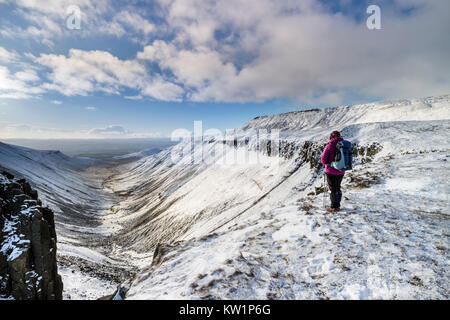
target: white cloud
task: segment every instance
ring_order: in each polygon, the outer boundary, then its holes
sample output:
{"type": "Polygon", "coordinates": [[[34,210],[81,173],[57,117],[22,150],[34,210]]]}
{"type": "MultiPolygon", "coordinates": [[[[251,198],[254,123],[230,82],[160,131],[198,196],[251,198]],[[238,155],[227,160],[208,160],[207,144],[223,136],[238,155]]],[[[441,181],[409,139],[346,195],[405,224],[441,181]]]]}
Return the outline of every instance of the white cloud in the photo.
{"type": "Polygon", "coordinates": [[[125,99],[132,100],[141,100],[143,99],[142,95],[137,95],[135,96],[124,96],[125,99]]]}
{"type": "Polygon", "coordinates": [[[19,59],[19,55],[17,53],[9,51],[4,48],[0,46],[0,62],[7,63],[9,63],[17,61],[19,59]]]}
{"type": "Polygon", "coordinates": [[[123,35],[129,34],[134,36],[139,35],[140,37],[144,36],[148,36],[156,30],[156,26],[143,17],[139,14],[125,10],[126,11],[121,11],[117,14],[115,14],[111,20],[104,19],[99,21],[99,26],[93,31],[102,34],[106,34],[113,35],[119,38],[125,36],[123,35]]]}
{"type": "Polygon", "coordinates": [[[121,126],[115,125],[111,125],[104,128],[96,128],[92,129],[87,133],[90,135],[125,135],[130,133],[130,131],[121,126]]]}
{"type": "Polygon", "coordinates": [[[105,12],[109,1],[101,0],[94,1],[86,0],[16,0],[15,3],[19,6],[28,9],[47,14],[47,15],[65,17],[66,15],[66,10],[69,6],[74,5],[80,7],[83,11],[100,13],[105,12]]]}
{"type": "Polygon", "coordinates": [[[37,63],[50,69],[48,77],[51,82],[43,85],[43,87],[49,90],[55,90],[67,96],[82,95],[86,96],[96,91],[101,91],[110,94],[120,94],[120,87],[127,87],[134,88],[139,87],[146,72],[145,68],[136,61],[128,60],[121,60],[107,52],[103,51],[84,51],[75,49],[71,49],[69,53],[69,58],[63,55],[43,54],[35,60],[37,63]]]}
{"type": "Polygon", "coordinates": [[[139,52],[137,56],[139,59],[155,61],[159,63],[161,67],[171,70],[175,75],[179,81],[188,86],[202,88],[206,82],[211,82],[219,78],[232,77],[236,76],[236,69],[232,63],[223,63],[220,54],[205,47],[199,47],[194,51],[181,49],[177,49],[174,45],[161,41],[155,41],[153,44],[144,48],[143,52],[139,52]]]}
{"type": "Polygon", "coordinates": [[[62,36],[64,24],[61,23],[62,19],[59,19],[56,21],[50,16],[43,15],[41,12],[36,11],[32,11],[24,12],[26,11],[21,11],[23,17],[29,22],[33,24],[22,31],[25,34],[32,37],[48,39],[52,37],[62,36]]]}
{"type": "Polygon", "coordinates": [[[44,90],[38,86],[30,85],[29,82],[33,82],[38,79],[36,74],[32,70],[28,70],[23,72],[19,72],[13,75],[10,72],[8,68],[4,66],[0,66],[0,98],[17,99],[28,99],[42,94],[44,90]]]}
{"type": "Polygon", "coordinates": [[[50,69],[48,76],[49,82],[44,83],[41,87],[47,90],[55,90],[67,96],[72,96],[79,95],[86,96],[98,92],[120,95],[123,88],[131,88],[139,91],[141,95],[164,101],[180,101],[183,95],[183,89],[174,83],[169,82],[158,76],[150,77],[147,73],[147,68],[137,60],[121,60],[107,52],[103,51],[87,51],[71,49],[68,57],[63,55],[43,54],[34,60],[39,64],[50,69]]]}
{"type": "Polygon", "coordinates": [[[30,24],[26,27],[21,27],[17,25],[13,27],[6,26],[0,33],[8,38],[26,38],[34,40],[53,48],[55,39],[62,37],[71,37],[76,32],[77,36],[88,38],[92,36],[113,35],[120,37],[127,35],[133,36],[137,33],[141,36],[148,36],[156,30],[156,26],[140,14],[126,9],[116,11],[114,7],[118,4],[108,0],[18,0],[15,4],[20,8],[16,11],[30,24]],[[81,18],[80,29],[75,31],[67,28],[67,20],[69,16],[67,9],[73,6],[77,6],[80,10],[81,18]]]}
{"type": "Polygon", "coordinates": [[[140,15],[139,14],[127,11],[122,11],[116,15],[113,20],[117,22],[121,23],[132,28],[135,31],[137,31],[147,35],[154,31],[155,29],[155,25],[151,23],[140,15]]]}
{"type": "Polygon", "coordinates": [[[352,18],[339,14],[333,14],[317,1],[274,1],[268,0],[250,1],[224,0],[212,1],[190,0],[161,1],[167,12],[166,21],[176,36],[172,42],[155,41],[138,54],[137,58],[154,61],[174,74],[172,81],[181,83],[190,91],[188,96],[195,101],[264,101],[276,98],[284,98],[311,103],[323,103],[340,104],[354,93],[359,96],[391,98],[440,94],[450,92],[450,43],[445,40],[444,30],[450,30],[448,15],[449,2],[444,0],[432,1],[417,0],[414,4],[421,7],[410,16],[402,16],[389,10],[397,5],[405,7],[412,4],[402,0],[383,11],[383,31],[369,31],[365,26],[365,20],[357,24],[352,18]],[[225,36],[218,41],[213,35],[220,30],[225,36]]]}
{"type": "Polygon", "coordinates": [[[77,36],[87,38],[93,35],[101,35],[105,33],[109,33],[108,29],[104,27],[108,20],[108,16],[112,15],[114,7],[110,0],[18,0],[13,3],[17,8],[11,16],[10,23],[6,25],[0,30],[0,34],[11,39],[29,39],[45,45],[52,49],[54,48],[55,42],[63,37],[73,37],[75,31],[77,36]],[[69,16],[67,9],[71,6],[76,6],[80,9],[81,29],[76,31],[67,28],[67,20],[69,16]],[[15,23],[14,18],[17,14],[27,21],[28,25],[22,26],[15,23]]]}
{"type": "Polygon", "coordinates": [[[14,74],[15,78],[22,81],[27,82],[34,82],[40,80],[39,76],[37,75],[36,71],[29,69],[30,70],[21,71],[14,74]]]}
{"type": "MultiPolygon", "coordinates": [[[[382,30],[371,31],[366,28],[365,21],[357,22],[351,17],[331,12],[318,0],[288,1],[262,0],[158,0],[162,7],[158,15],[166,22],[155,26],[147,17],[144,9],[140,11],[128,4],[119,9],[108,0],[17,0],[18,11],[30,24],[23,27],[4,28],[0,32],[3,36],[32,37],[51,47],[60,38],[74,35],[65,26],[66,9],[70,4],[81,7],[83,23],[79,35],[85,37],[112,34],[145,45],[136,55],[136,59],[122,60],[105,51],[70,50],[68,55],[42,54],[34,61],[49,70],[48,81],[39,86],[30,86],[31,82],[38,81],[39,75],[25,70],[12,74],[8,71],[0,75],[0,97],[29,97],[47,90],[57,91],[67,96],[88,95],[98,92],[121,95],[127,87],[137,92],[136,96],[125,96],[126,100],[147,97],[167,101],[220,101],[237,102],[260,101],[282,98],[313,104],[339,104],[356,96],[366,98],[395,98],[450,93],[450,42],[445,40],[450,26],[448,15],[450,4],[447,0],[394,0],[382,7],[382,30]],[[396,13],[394,9],[407,9],[412,6],[419,7],[408,16],[396,13]],[[158,74],[148,63],[157,64],[164,71],[158,74]]],[[[0,62],[18,61],[18,54],[0,47],[0,62]]]]}
{"type": "Polygon", "coordinates": [[[147,96],[154,98],[158,100],[167,101],[181,101],[184,91],[181,87],[175,84],[166,81],[162,79],[157,78],[152,81],[146,84],[142,89],[141,94],[147,96]]]}
{"type": "Polygon", "coordinates": [[[57,100],[53,100],[50,102],[56,105],[60,105],[64,102],[57,100]]]}
{"type": "Polygon", "coordinates": [[[97,108],[93,106],[92,106],[85,107],[86,110],[91,111],[96,111],[97,109],[97,108]]]}

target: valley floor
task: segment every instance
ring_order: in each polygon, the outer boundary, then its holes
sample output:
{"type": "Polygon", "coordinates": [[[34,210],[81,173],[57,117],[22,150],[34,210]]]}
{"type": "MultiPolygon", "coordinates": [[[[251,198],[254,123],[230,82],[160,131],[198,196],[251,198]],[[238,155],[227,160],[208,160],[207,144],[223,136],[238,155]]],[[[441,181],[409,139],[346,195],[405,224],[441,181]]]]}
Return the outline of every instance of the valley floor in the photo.
{"type": "Polygon", "coordinates": [[[118,245],[113,239],[116,232],[121,230],[121,226],[110,217],[114,215],[111,208],[116,204],[121,201],[121,197],[104,186],[105,181],[110,177],[118,173],[118,168],[122,163],[118,161],[98,164],[89,167],[80,174],[96,184],[98,196],[102,201],[96,212],[91,213],[95,223],[87,223],[81,226],[74,226],[70,223],[57,221],[58,237],[58,258],[59,272],[62,277],[64,285],[63,298],[78,300],[93,300],[113,294],[119,285],[131,279],[134,273],[138,271],[137,261],[123,259],[115,254],[115,249],[118,245]],[[67,230],[72,231],[67,234],[67,230]]]}

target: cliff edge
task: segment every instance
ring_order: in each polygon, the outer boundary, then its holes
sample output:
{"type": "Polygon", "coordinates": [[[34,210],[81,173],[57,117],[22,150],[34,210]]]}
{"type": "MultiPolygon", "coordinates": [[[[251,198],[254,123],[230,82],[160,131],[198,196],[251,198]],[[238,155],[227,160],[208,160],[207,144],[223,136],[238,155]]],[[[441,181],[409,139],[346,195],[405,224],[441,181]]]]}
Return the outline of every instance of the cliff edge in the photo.
{"type": "Polygon", "coordinates": [[[15,179],[13,175],[3,171],[0,175],[0,299],[35,300],[61,300],[63,286],[61,278],[57,271],[56,252],[56,236],[53,211],[43,207],[36,191],[31,188],[30,184],[23,179],[15,179]]]}

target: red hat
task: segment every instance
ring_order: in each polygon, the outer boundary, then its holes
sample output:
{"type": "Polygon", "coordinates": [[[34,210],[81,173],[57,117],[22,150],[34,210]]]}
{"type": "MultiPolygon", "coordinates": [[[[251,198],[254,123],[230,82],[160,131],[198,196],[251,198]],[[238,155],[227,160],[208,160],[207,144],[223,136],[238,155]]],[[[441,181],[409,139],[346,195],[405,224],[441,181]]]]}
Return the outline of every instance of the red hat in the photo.
{"type": "Polygon", "coordinates": [[[333,131],[330,136],[330,139],[337,137],[340,137],[341,136],[339,131],[333,131]]]}

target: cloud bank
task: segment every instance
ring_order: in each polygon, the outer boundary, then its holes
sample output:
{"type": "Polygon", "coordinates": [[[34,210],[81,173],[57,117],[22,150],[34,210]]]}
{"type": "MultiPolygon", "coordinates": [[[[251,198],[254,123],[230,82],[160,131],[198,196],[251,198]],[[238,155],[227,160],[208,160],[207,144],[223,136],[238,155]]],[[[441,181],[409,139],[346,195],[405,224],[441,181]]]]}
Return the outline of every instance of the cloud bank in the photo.
{"type": "Polygon", "coordinates": [[[19,0],[15,3],[29,26],[4,28],[1,34],[5,37],[20,33],[22,37],[33,36],[44,44],[73,36],[64,26],[65,10],[68,4],[80,5],[84,27],[80,32],[83,37],[108,35],[118,38],[128,38],[141,45],[132,58],[122,59],[110,52],[99,50],[84,50],[72,48],[65,53],[44,53],[20,56],[17,52],[0,47],[0,64],[27,58],[37,70],[22,70],[14,72],[4,65],[0,70],[0,98],[28,98],[50,92],[56,92],[65,96],[83,96],[97,94],[117,95],[136,100],[147,98],[164,101],[225,102],[260,102],[281,99],[304,103],[338,105],[346,101],[357,102],[363,100],[400,98],[443,94],[450,92],[450,43],[447,39],[450,29],[450,2],[445,0],[381,1],[382,30],[368,30],[365,21],[367,16],[364,5],[352,9],[364,19],[357,19],[346,10],[335,11],[323,1],[313,0],[294,1],[256,0],[243,1],[239,0],[158,0],[152,17],[147,16],[145,11],[128,4],[119,10],[108,0],[46,1],[19,0]]]}
{"type": "Polygon", "coordinates": [[[0,122],[0,135],[1,139],[36,139],[37,136],[40,139],[119,139],[142,138],[158,138],[165,137],[159,132],[137,133],[133,132],[119,125],[112,125],[102,128],[95,128],[88,130],[67,130],[56,128],[48,128],[23,124],[5,123],[0,122]]]}

